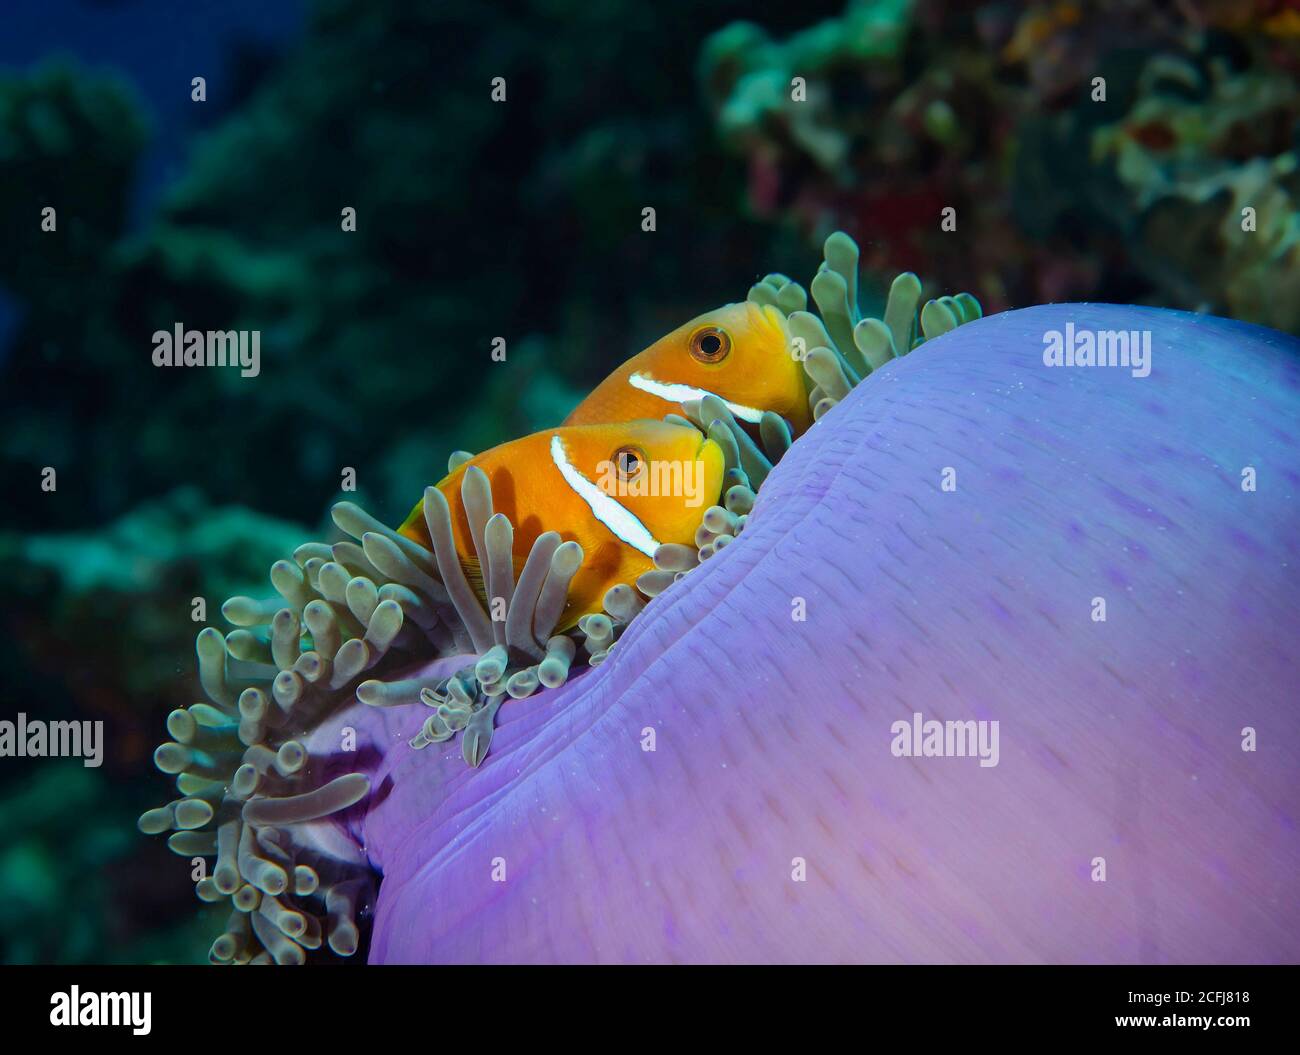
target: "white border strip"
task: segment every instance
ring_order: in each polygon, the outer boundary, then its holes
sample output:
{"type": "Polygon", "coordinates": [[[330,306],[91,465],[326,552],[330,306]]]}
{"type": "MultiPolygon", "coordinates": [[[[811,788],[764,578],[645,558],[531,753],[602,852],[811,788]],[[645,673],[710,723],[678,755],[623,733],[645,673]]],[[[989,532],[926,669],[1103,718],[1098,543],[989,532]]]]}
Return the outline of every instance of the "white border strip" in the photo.
{"type": "MultiPolygon", "coordinates": [[[[701,399],[706,396],[716,394],[703,389],[680,383],[665,383],[656,381],[639,373],[633,373],[629,378],[629,384],[633,387],[672,403],[680,403],[690,400],[701,399]]],[[[723,399],[722,401],[736,417],[753,424],[758,424],[762,417],[763,411],[723,399]]]]}

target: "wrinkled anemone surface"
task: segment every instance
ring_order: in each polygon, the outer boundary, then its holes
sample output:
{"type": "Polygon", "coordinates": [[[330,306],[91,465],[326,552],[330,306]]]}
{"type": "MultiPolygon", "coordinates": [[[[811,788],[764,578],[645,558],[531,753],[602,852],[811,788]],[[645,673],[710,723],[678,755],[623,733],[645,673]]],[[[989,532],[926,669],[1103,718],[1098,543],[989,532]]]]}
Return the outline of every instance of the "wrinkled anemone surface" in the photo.
{"type": "Polygon", "coordinates": [[[197,642],[204,702],[173,713],[156,759],[181,796],[140,819],[180,854],[214,861],[197,895],[232,905],[212,961],[301,963],[315,949],[351,956],[373,915],[372,961],[1111,960],[1294,958],[1294,719],[1278,688],[1296,676],[1283,642],[1295,635],[1296,342],[1237,323],[1148,309],[1062,304],[984,319],[968,293],[925,302],[916,275],[899,275],[878,320],[858,306],[857,245],[835,233],[810,292],[776,273],[751,288],[748,299],[781,309],[807,376],[814,428],[796,443],[787,423],[767,412],[751,434],[715,395],[683,404],[681,416],[717,442],[725,457],[723,504],[705,510],[693,546],[660,546],[653,570],[606,593],[603,610],[561,633],[556,624],[583,550],[550,530],[539,537],[516,580],[510,557],[513,525],[495,506],[486,475],[471,466],[460,492],[490,595],[509,602],[505,619],[491,619],[460,570],[444,496],[430,487],[423,503],[432,552],[345,502],[334,513],[347,541],[307,544],[271,570],[277,598],[227,601],[228,636],[206,629],[197,642]],[[1153,372],[1044,366],[1044,334],[1064,327],[1153,332],[1153,372]],[[891,726],[920,712],[929,719],[999,723],[1000,761],[894,757],[891,726]],[[1247,728],[1260,737],[1257,751],[1240,750],[1247,728]],[[1248,466],[1261,486],[1239,486],[1248,466]]]}
{"type": "Polygon", "coordinates": [[[323,724],[312,739],[331,744],[344,724],[359,730],[370,796],[322,829],[367,857],[380,883],[369,958],[376,962],[585,961],[848,961],[1293,962],[1300,954],[1296,797],[1300,716],[1289,688],[1300,682],[1294,648],[1300,617],[1296,551],[1300,369],[1296,340],[1235,322],[1152,309],[1059,304],[1016,311],[966,325],[878,372],[795,444],[765,482],[743,537],[647,608],[604,665],[563,686],[503,706],[490,758],[475,772],[446,747],[414,752],[407,743],[413,708],[353,709],[323,724]],[[1154,339],[1151,377],[1111,368],[1045,368],[1042,335],[1067,323],[1102,330],[1150,329],[1154,339]],[[918,712],[931,719],[1000,722],[1000,760],[894,757],[891,724],[918,712]],[[1258,490],[1242,490],[1244,467],[1257,470],[1258,490]],[[1107,620],[1093,621],[1095,597],[1107,600],[1107,620]],[[1257,750],[1242,750],[1247,726],[1257,734],[1257,750]],[[955,469],[956,490],[942,489],[944,469],[955,469]]]}
{"type": "MultiPolygon", "coordinates": [[[[233,632],[204,628],[195,644],[205,700],[167,716],[168,739],[154,752],[156,766],[174,778],[179,797],[140,816],[145,834],[164,834],[175,854],[213,861],[213,872],[197,869],[196,893],[203,902],[230,902],[232,912],[209,952],[211,962],[300,964],[316,949],[350,957],[359,947],[358,919],[369,915],[374,888],[362,851],[320,832],[320,822],[342,815],[372,794],[369,776],[353,770],[354,730],[339,727],[337,746],[314,734],[355,700],[371,708],[427,707],[409,747],[417,751],[459,737],[462,758],[475,768],[487,757],[502,703],[564,685],[572,670],[599,666],[647,604],[738,537],[762,485],[794,439],[789,423],[769,410],[758,415],[756,437],[737,421],[723,397],[705,393],[666,418],[697,429],[716,443],[724,461],[722,504],[704,510],[691,546],[673,542],[654,549],[652,570],[606,589],[601,612],[583,614],[573,627],[559,622],[585,555],[580,545],[549,529],[536,538],[516,579],[512,553],[515,525],[496,508],[489,477],[472,463],[461,478],[460,497],[487,594],[479,595],[462,570],[448,501],[437,487],[427,487],[421,507],[430,548],[389,528],[350,502],[334,507],[334,521],[350,539],[332,544],[307,543],[271,567],[272,598],[233,597],[221,609],[233,632]],[[504,612],[489,616],[486,598],[504,604],[504,612]]],[[[895,279],[881,320],[865,317],[858,304],[858,247],[846,234],[830,235],[811,293],[826,321],[806,311],[807,293],[784,275],[770,274],[751,288],[748,299],[786,314],[791,353],[805,367],[812,418],[822,417],[870,373],[931,339],[980,316],[979,304],[968,294],[928,301],[918,312],[921,284],[910,272],[895,279]]],[[[459,450],[449,458],[449,473],[474,456],[459,450]]]]}

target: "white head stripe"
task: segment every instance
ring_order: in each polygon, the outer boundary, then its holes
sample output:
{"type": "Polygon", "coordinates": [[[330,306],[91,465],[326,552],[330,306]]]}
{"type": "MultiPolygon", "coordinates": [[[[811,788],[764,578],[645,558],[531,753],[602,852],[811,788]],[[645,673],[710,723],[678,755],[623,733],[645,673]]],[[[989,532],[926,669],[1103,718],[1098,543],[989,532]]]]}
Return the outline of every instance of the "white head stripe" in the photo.
{"type": "MultiPolygon", "coordinates": [[[[673,403],[679,403],[690,400],[701,399],[708,395],[717,395],[706,390],[680,383],[665,383],[656,381],[639,373],[633,373],[629,378],[629,382],[633,387],[673,403]]],[[[763,411],[725,400],[721,400],[736,417],[748,422],[756,424],[760,422],[763,411]]]]}
{"type": "Polygon", "coordinates": [[[569,461],[560,436],[553,434],[550,445],[553,462],[571,488],[587,505],[596,519],[607,527],[617,538],[651,558],[659,546],[658,542],[635,515],[589,480],[569,461]]]}

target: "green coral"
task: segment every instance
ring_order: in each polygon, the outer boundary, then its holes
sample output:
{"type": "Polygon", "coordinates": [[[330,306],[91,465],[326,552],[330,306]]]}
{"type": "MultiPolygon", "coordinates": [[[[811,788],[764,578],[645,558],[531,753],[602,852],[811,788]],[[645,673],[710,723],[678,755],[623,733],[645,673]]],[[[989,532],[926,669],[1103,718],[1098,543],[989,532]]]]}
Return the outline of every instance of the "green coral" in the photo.
{"type": "Polygon", "coordinates": [[[137,160],[148,133],[134,94],[117,77],[85,73],[57,61],[24,75],[0,72],[0,199],[7,205],[0,213],[0,283],[27,302],[43,323],[58,322],[57,313],[67,308],[71,280],[95,275],[122,231],[137,160]],[[58,236],[42,229],[42,208],[55,208],[58,236]]]}
{"type": "Polygon", "coordinates": [[[175,904],[159,904],[144,880],[160,868],[183,873],[189,866],[160,850],[143,855],[133,822],[140,808],[138,797],[123,789],[123,780],[110,781],[101,770],[84,768],[76,761],[61,760],[42,764],[0,798],[0,884],[6,895],[0,902],[0,934],[4,935],[3,962],[10,964],[192,962],[206,943],[204,935],[213,925],[203,907],[185,905],[181,924],[158,930],[159,910],[183,907],[182,898],[171,899],[175,904]]]}
{"type": "Polygon", "coordinates": [[[698,70],[720,140],[746,160],[753,213],[787,223],[814,240],[841,225],[859,237],[868,273],[901,265],[936,275],[942,284],[977,287],[994,310],[1025,303],[1071,300],[1114,300],[1215,312],[1300,331],[1300,177],[1296,176],[1300,52],[1292,18],[1279,17],[1269,3],[1200,3],[1167,10],[1135,0],[1112,0],[1103,19],[1091,17],[1077,4],[1040,0],[1021,6],[987,4],[955,8],[935,0],[852,0],[841,16],[780,39],[749,21],[718,30],[702,47],[698,70]],[[806,98],[794,97],[791,80],[806,79],[806,98]],[[938,218],[950,208],[954,227],[941,229],[938,218]],[[1255,231],[1242,218],[1252,208],[1255,231]]]}
{"type": "Polygon", "coordinates": [[[188,654],[195,626],[190,620],[193,598],[204,597],[213,620],[220,600],[261,580],[268,564],[290,553],[303,537],[304,527],[233,507],[210,507],[196,489],[184,488],[151,502],[95,532],[39,535],[0,534],[0,568],[17,599],[2,612],[50,679],[75,678],[68,686],[93,695],[98,710],[146,727],[169,703],[188,702],[189,685],[177,677],[177,657],[188,654]],[[77,654],[78,663],[69,670],[65,656],[77,654]]]}
{"type": "Polygon", "coordinates": [[[1235,70],[1220,58],[1202,65],[1170,56],[1158,56],[1147,62],[1138,81],[1135,100],[1120,120],[1096,128],[1090,141],[1094,163],[1111,165],[1134,206],[1132,230],[1153,273],[1171,296],[1193,301],[1196,306],[1292,331],[1300,327],[1300,152],[1281,149],[1276,129],[1300,126],[1300,92],[1294,79],[1277,70],[1235,70]]]}
{"type": "Polygon", "coordinates": [[[851,0],[842,16],[804,29],[778,43],[753,22],[736,22],[713,34],[701,49],[699,72],[723,139],[736,146],[773,136],[786,137],[827,172],[842,173],[851,147],[851,135],[837,123],[827,79],[839,68],[897,62],[910,28],[913,0],[851,0]],[[805,80],[806,98],[795,97],[794,77],[805,80]]]}
{"type": "Polygon", "coordinates": [[[152,740],[161,715],[194,699],[185,659],[193,648],[192,599],[204,597],[209,621],[219,620],[219,601],[262,580],[268,563],[293,551],[307,529],[237,508],[209,506],[196,489],[180,489],[90,533],[0,535],[0,571],[9,586],[0,614],[9,633],[0,638],[0,657],[17,701],[32,717],[67,716],[103,721],[109,747],[102,770],[59,761],[35,763],[0,795],[0,881],[7,893],[0,914],[8,962],[64,962],[198,959],[207,943],[201,907],[180,897],[155,903],[147,880],[161,868],[179,882],[185,863],[163,852],[143,858],[134,835],[135,819],[153,792],[122,777],[147,771],[152,740]],[[153,931],[158,918],[179,912],[187,921],[178,929],[153,931]],[[113,933],[115,919],[131,938],[113,933]]]}

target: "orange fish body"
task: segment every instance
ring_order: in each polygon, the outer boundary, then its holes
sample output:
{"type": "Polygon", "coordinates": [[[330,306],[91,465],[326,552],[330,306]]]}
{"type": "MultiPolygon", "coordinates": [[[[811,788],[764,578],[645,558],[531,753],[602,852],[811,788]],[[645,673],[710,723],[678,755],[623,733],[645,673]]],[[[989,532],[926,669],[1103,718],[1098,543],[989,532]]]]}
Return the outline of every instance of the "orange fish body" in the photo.
{"type": "Polygon", "coordinates": [[[772,411],[786,419],[797,437],[812,424],[803,366],[791,353],[789,332],[784,316],[776,309],[747,301],[729,305],[697,317],[659,340],[618,367],[564,420],[566,425],[662,418],[667,413],[682,413],[681,402],[711,393],[728,403],[737,419],[754,425],[763,411],[772,411]]]}
{"type": "MultiPolygon", "coordinates": [[[[601,611],[604,594],[614,585],[633,582],[655,565],[647,551],[664,542],[691,544],[705,509],[719,500],[724,470],[722,450],[694,428],[658,421],[635,422],[556,427],[493,448],[464,463],[436,485],[450,504],[454,542],[462,566],[484,600],[478,557],[461,495],[462,478],[470,465],[482,469],[490,482],[494,511],[506,514],[514,528],[512,554],[516,579],[536,539],[548,530],[581,545],[585,558],[570,587],[569,600],[556,632],[572,627],[582,615],[601,611]]],[[[431,544],[420,501],[398,531],[428,548],[431,544]]]]}

